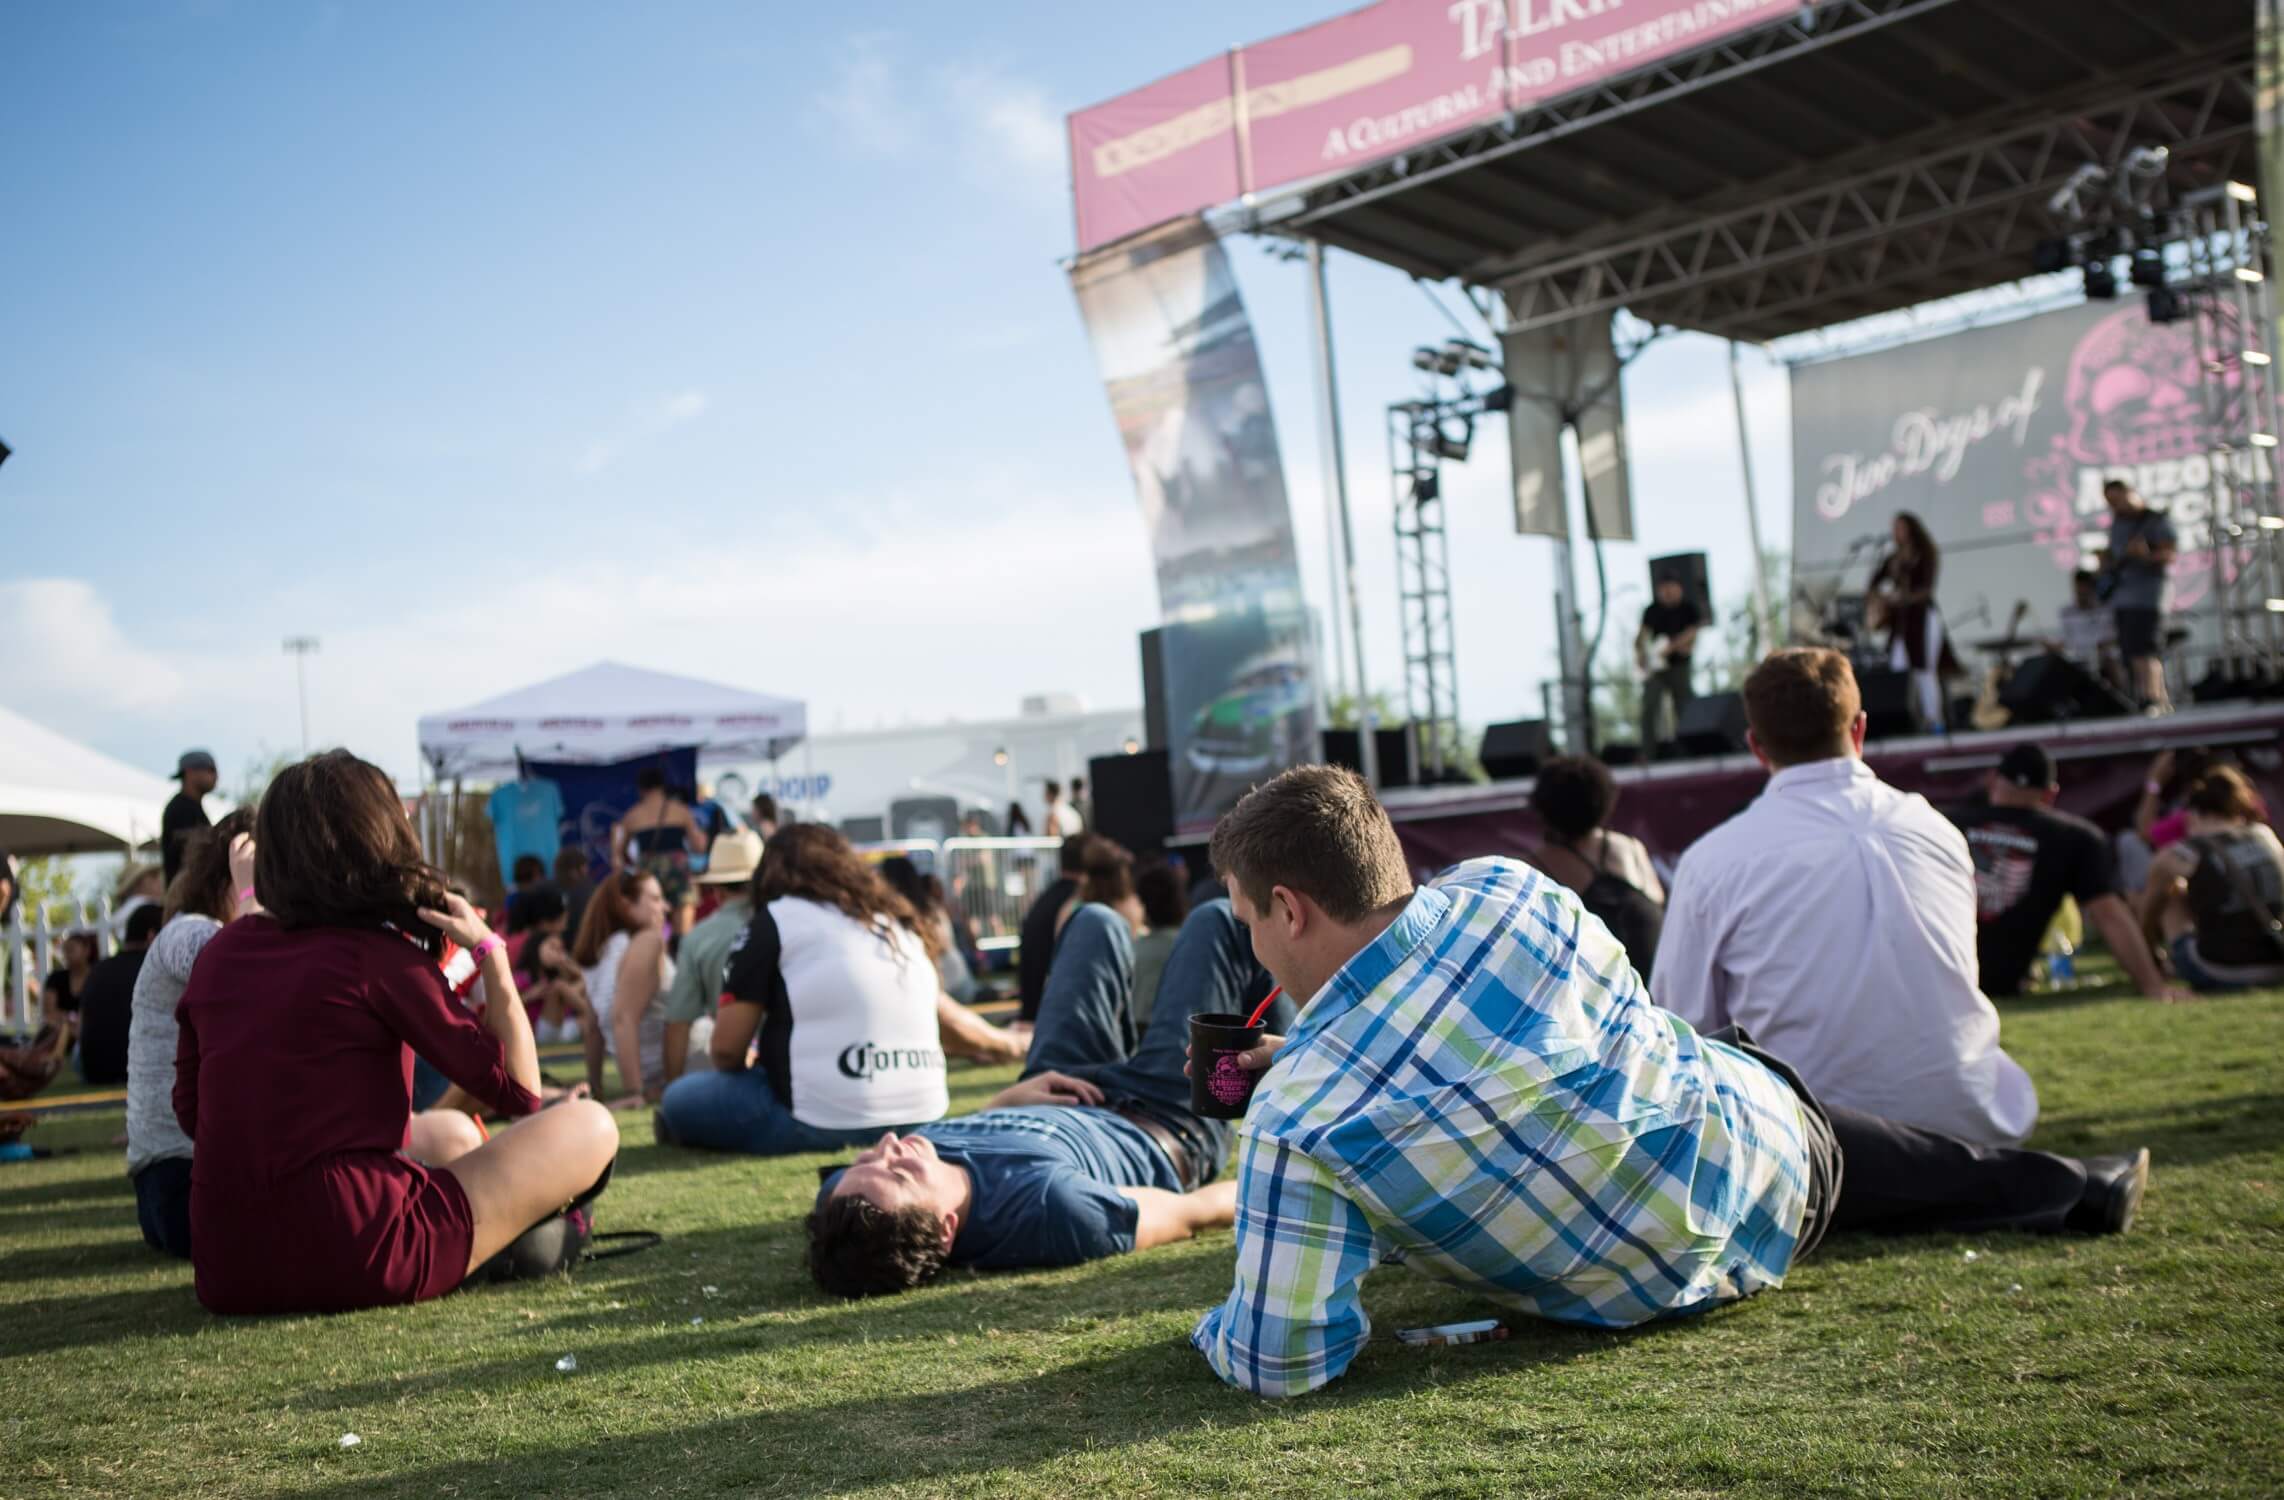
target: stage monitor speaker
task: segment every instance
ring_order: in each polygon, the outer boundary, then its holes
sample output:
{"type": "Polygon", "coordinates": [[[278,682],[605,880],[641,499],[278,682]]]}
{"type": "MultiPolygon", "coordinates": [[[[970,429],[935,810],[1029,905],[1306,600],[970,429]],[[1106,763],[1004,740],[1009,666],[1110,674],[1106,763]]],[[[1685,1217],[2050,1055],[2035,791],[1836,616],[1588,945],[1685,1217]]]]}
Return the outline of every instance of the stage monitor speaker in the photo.
{"type": "Polygon", "coordinates": [[[1167,718],[1167,706],[1162,629],[1153,628],[1139,633],[1145,739],[1145,747],[1152,751],[1164,751],[1170,748],[1167,718]]]}
{"type": "Polygon", "coordinates": [[[1613,768],[1638,764],[1642,760],[1641,747],[1638,743],[1626,741],[1611,741],[1599,746],[1598,755],[1605,765],[1613,768]]]}
{"type": "Polygon", "coordinates": [[[1741,694],[1731,691],[1697,696],[1684,706],[1678,718],[1676,737],[1685,755],[1700,756],[1741,753],[1746,750],[1746,719],[1741,694]]]}
{"type": "Polygon", "coordinates": [[[2123,717],[2132,713],[2132,705],[2107,684],[2071,660],[2049,651],[2028,658],[2015,668],[1999,696],[2013,723],[2034,724],[2070,719],[2123,717]]]}
{"type": "Polygon", "coordinates": [[[1088,776],[1094,831],[1110,838],[1140,857],[1160,853],[1174,832],[1174,811],[1169,757],[1164,750],[1148,750],[1090,759],[1088,776]]]}
{"type": "Polygon", "coordinates": [[[1551,733],[1545,720],[1526,720],[1488,724],[1480,746],[1479,758],[1487,774],[1494,780],[1526,778],[1535,775],[1541,764],[1554,755],[1551,733]]]}
{"type": "Polygon", "coordinates": [[[1696,605],[1700,614],[1709,624],[1714,619],[1707,556],[1701,552],[1653,557],[1648,564],[1653,602],[1658,581],[1667,577],[1676,577],[1683,583],[1686,597],[1696,605]]]}
{"type": "Polygon", "coordinates": [[[1909,672],[1890,669],[1864,669],[1857,674],[1863,709],[1867,717],[1866,739],[1873,740],[1907,737],[1920,732],[1914,709],[1915,690],[1909,672]]]}
{"type": "MultiPolygon", "coordinates": [[[[1376,727],[1375,743],[1379,784],[1382,789],[1414,786],[1419,784],[1415,738],[1409,725],[1376,727]]],[[[1325,729],[1321,736],[1324,763],[1342,766],[1362,774],[1360,731],[1353,729],[1325,729]]]]}

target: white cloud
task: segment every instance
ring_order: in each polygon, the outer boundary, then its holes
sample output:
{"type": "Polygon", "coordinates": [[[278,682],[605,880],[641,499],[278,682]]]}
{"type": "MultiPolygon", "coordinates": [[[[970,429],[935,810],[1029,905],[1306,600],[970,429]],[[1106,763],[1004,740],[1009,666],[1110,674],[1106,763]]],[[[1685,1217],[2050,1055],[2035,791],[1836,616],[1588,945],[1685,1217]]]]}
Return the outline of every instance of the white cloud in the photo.
{"type": "Polygon", "coordinates": [[[620,461],[629,451],[701,418],[709,408],[709,399],[703,391],[693,389],[659,395],[634,405],[614,430],[590,443],[576,462],[579,473],[596,474],[620,461]]]}
{"type": "Polygon", "coordinates": [[[1058,194],[1065,188],[1066,139],[1063,119],[1044,90],[991,63],[965,59],[930,66],[914,62],[898,38],[881,32],[850,37],[844,58],[814,102],[837,141],[864,154],[889,159],[919,161],[953,160],[978,186],[1025,195],[1058,194]]]}
{"type": "Polygon", "coordinates": [[[893,54],[894,38],[886,33],[864,33],[848,38],[847,51],[829,84],[817,94],[814,101],[837,138],[869,156],[901,156],[919,139],[917,116],[906,96],[903,74],[893,54]]]}
{"type": "Polygon", "coordinates": [[[176,664],[127,640],[118,627],[110,606],[87,581],[67,577],[0,581],[0,640],[8,643],[0,655],[0,699],[14,704],[35,701],[59,702],[100,713],[149,711],[181,701],[186,675],[176,664]]]}
{"type": "Polygon", "coordinates": [[[1067,157],[1064,123],[1041,89],[979,64],[956,64],[940,69],[936,79],[944,101],[967,138],[978,165],[997,173],[1010,169],[1060,185],[1067,157]]]}

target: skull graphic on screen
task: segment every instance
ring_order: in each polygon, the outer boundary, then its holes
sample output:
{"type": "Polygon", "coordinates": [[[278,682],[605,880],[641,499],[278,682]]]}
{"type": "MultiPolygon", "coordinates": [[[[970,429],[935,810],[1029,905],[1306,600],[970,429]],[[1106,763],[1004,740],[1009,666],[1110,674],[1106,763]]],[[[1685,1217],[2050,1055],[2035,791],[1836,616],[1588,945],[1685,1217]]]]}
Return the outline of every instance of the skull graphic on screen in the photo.
{"type": "Polygon", "coordinates": [[[2069,414],[2068,453],[2074,462],[2113,470],[2186,457],[2198,450],[2205,417],[2196,336],[2188,321],[2160,325],[2151,323],[2143,306],[2135,301],[2106,316],[2081,340],[2073,354],[2065,386],[2065,404],[2069,414]]]}

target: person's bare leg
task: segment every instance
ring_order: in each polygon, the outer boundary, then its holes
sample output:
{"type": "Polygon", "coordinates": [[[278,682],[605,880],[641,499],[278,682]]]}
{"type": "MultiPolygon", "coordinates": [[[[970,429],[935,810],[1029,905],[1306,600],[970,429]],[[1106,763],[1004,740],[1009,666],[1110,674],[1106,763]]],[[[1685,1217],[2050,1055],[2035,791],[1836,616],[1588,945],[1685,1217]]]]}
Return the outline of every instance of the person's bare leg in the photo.
{"type": "Polygon", "coordinates": [[[456,1177],[468,1198],[475,1222],[468,1271],[484,1263],[527,1230],[593,1185],[619,1150],[618,1128],[609,1111],[593,1100],[567,1101],[526,1119],[444,1168],[456,1177]]]}
{"type": "Polygon", "coordinates": [[[438,1107],[412,1115],[406,1154],[415,1160],[432,1167],[443,1166],[481,1147],[485,1136],[470,1115],[459,1109],[438,1107]]]}

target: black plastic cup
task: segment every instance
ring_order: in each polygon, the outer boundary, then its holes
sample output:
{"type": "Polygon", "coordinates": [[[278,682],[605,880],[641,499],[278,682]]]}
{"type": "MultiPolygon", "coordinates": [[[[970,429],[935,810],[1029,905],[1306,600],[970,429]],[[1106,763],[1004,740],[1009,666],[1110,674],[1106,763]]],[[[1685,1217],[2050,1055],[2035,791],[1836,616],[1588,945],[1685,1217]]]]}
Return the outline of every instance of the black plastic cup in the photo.
{"type": "Polygon", "coordinates": [[[1237,1057],[1258,1047],[1265,1034],[1265,1025],[1248,1023],[1243,1015],[1207,1012],[1191,1016],[1189,1068],[1192,1113],[1204,1119],[1242,1119],[1260,1074],[1238,1064],[1237,1057]]]}

